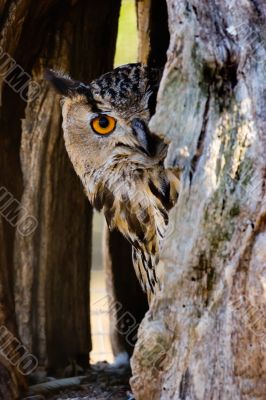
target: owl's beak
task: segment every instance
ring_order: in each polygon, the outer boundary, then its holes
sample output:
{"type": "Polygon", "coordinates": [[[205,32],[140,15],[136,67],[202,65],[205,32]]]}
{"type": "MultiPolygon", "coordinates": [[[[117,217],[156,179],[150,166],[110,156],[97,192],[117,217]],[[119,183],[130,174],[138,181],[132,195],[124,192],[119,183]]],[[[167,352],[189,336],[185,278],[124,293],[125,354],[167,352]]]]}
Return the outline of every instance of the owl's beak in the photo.
{"type": "Polygon", "coordinates": [[[137,139],[141,148],[144,152],[146,154],[149,156],[152,156],[152,151],[151,134],[145,122],[138,118],[136,118],[132,120],[132,127],[133,133],[137,139]]]}
{"type": "Polygon", "coordinates": [[[137,139],[140,147],[143,152],[147,155],[151,157],[155,156],[162,152],[162,150],[166,149],[167,147],[166,143],[161,139],[155,135],[151,133],[146,123],[142,120],[138,118],[136,118],[132,120],[132,129],[133,133],[137,139]]]}

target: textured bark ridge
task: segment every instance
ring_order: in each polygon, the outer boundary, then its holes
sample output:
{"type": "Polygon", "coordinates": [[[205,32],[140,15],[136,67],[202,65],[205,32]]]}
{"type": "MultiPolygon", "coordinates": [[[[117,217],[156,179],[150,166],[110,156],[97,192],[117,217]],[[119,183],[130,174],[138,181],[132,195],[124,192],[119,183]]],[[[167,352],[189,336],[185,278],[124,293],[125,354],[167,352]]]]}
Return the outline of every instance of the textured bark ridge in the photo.
{"type": "MultiPolygon", "coordinates": [[[[52,372],[58,369],[62,371],[67,364],[74,360],[85,367],[88,363],[88,357],[91,346],[89,320],[89,279],[91,232],[91,209],[79,181],[74,172],[64,147],[61,125],[61,111],[58,97],[43,79],[45,67],[60,69],[71,74],[77,79],[88,81],[112,69],[120,4],[120,0],[89,2],[73,0],[42,0],[38,1],[26,0],[14,1],[1,1],[0,40],[1,74],[0,79],[1,98],[0,111],[0,183],[37,222],[37,228],[30,234],[23,234],[3,218],[0,222],[0,309],[0,324],[6,326],[38,359],[40,366],[48,367],[52,372]],[[22,86],[20,74],[22,70],[32,78],[29,89],[30,102],[26,102],[28,86],[19,92],[16,88],[22,86]],[[8,81],[8,70],[14,62],[17,66],[17,75],[8,81]]],[[[0,399],[19,398],[20,390],[24,383],[17,370],[0,358],[0,399]]]]}
{"type": "MultiPolygon", "coordinates": [[[[16,347],[17,349],[17,344],[9,340],[9,343],[3,338],[2,327],[5,326],[9,332],[15,332],[16,330],[14,318],[14,305],[10,291],[10,271],[8,270],[7,257],[5,252],[4,239],[4,231],[2,221],[0,218],[0,242],[1,246],[0,257],[0,305],[1,303],[0,312],[0,327],[1,331],[0,338],[0,344],[2,349],[5,345],[6,352],[12,355],[15,359],[17,355],[16,347]]],[[[3,354],[0,354],[0,399],[11,400],[19,398],[19,394],[26,389],[26,382],[23,376],[18,371],[15,366],[11,364],[3,354]]]]}
{"type": "Polygon", "coordinates": [[[166,239],[161,263],[164,270],[163,288],[154,301],[139,330],[139,336],[132,360],[133,376],[131,383],[137,400],[200,399],[264,399],[266,391],[266,288],[265,284],[266,262],[266,148],[265,131],[266,127],[265,72],[266,55],[265,42],[265,26],[266,8],[263,1],[201,0],[168,0],[169,25],[171,37],[168,59],[161,84],[156,113],[150,124],[151,130],[168,138],[171,142],[167,165],[183,167],[182,187],[178,204],[171,213],[171,225],[166,239]]]}
{"type": "Polygon", "coordinates": [[[166,53],[169,43],[169,33],[167,19],[167,8],[165,0],[136,0],[137,10],[138,32],[138,55],[139,61],[150,66],[162,68],[166,61],[166,53]]]}
{"type": "Polygon", "coordinates": [[[38,357],[41,365],[48,364],[49,370],[62,369],[73,360],[86,367],[88,363],[88,354],[91,349],[89,318],[89,278],[91,235],[91,208],[83,192],[83,188],[71,165],[65,150],[61,125],[61,110],[58,97],[43,79],[44,67],[56,68],[69,73],[75,78],[88,82],[112,67],[120,2],[112,1],[107,5],[103,0],[95,4],[88,5],[79,1],[67,6],[61,13],[53,13],[50,8],[48,14],[53,35],[43,38],[44,44],[32,69],[35,82],[39,83],[42,91],[35,101],[28,103],[22,126],[21,161],[25,188],[21,202],[38,221],[38,229],[29,237],[17,236],[15,252],[16,258],[16,308],[20,333],[22,338],[38,357]]]}

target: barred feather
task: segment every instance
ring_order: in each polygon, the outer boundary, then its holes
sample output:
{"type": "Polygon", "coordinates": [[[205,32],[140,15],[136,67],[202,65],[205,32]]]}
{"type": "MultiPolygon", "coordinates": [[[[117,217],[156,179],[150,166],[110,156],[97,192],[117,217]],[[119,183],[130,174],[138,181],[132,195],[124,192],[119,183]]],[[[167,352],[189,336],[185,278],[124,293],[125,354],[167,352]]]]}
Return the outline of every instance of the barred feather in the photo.
{"type": "Polygon", "coordinates": [[[133,249],[133,263],[136,274],[144,291],[147,292],[149,299],[155,291],[155,287],[160,285],[156,272],[156,265],[158,264],[162,242],[168,223],[168,211],[172,208],[175,203],[177,198],[179,181],[175,174],[168,170],[165,170],[162,165],[153,166],[151,170],[138,168],[125,175],[125,170],[129,169],[131,165],[127,164],[122,170],[123,180],[121,175],[121,171],[118,166],[118,171],[112,170],[112,179],[101,180],[98,191],[93,191],[97,194],[92,202],[103,210],[110,230],[116,228],[131,242],[133,249]]]}

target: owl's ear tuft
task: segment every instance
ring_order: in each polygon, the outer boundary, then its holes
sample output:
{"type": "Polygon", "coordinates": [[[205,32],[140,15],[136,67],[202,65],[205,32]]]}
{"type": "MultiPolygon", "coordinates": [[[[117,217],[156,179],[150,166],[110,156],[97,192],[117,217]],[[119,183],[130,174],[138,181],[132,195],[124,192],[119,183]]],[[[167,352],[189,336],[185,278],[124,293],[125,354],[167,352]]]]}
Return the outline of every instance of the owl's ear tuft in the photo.
{"type": "Polygon", "coordinates": [[[45,79],[47,80],[58,93],[64,96],[71,97],[77,94],[81,94],[85,91],[86,87],[84,84],[78,81],[72,80],[69,76],[65,75],[60,72],[49,69],[46,69],[45,73],[44,74],[45,79]]]}

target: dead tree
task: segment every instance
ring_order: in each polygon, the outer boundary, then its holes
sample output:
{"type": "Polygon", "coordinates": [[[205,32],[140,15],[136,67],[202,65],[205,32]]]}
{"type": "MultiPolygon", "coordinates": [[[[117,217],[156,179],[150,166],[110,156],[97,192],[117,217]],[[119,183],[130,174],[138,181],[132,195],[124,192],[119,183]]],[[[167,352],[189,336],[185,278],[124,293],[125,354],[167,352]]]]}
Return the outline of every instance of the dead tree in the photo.
{"type": "Polygon", "coordinates": [[[182,185],[178,203],[170,215],[171,221],[161,261],[164,272],[163,288],[154,301],[140,328],[132,363],[133,369],[132,387],[137,400],[178,399],[264,399],[266,391],[266,364],[265,360],[266,338],[265,308],[266,222],[266,143],[265,64],[266,60],[265,31],[266,8],[264,1],[206,0],[168,0],[169,29],[171,36],[166,65],[158,97],[156,113],[150,124],[151,130],[168,138],[171,142],[167,165],[182,167],[182,185]]]}
{"type": "MultiPolygon", "coordinates": [[[[112,68],[120,4],[120,0],[89,2],[52,0],[35,2],[30,0],[4,1],[0,4],[1,15],[0,28],[1,86],[0,179],[1,187],[13,196],[14,201],[8,215],[4,215],[0,226],[1,246],[0,272],[1,282],[1,323],[9,328],[38,359],[40,364],[54,370],[61,369],[73,358],[85,367],[88,362],[88,356],[91,346],[89,320],[89,278],[91,235],[91,210],[80,183],[71,166],[64,148],[61,126],[61,113],[59,100],[43,80],[43,72],[46,67],[62,69],[77,79],[89,81],[112,68]],[[28,224],[20,225],[25,211],[30,218],[28,224]],[[15,308],[17,319],[17,331],[14,315],[15,308]]],[[[12,374],[0,384],[15,397],[18,392],[18,380],[8,364],[3,361],[0,369],[12,374]]]]}

